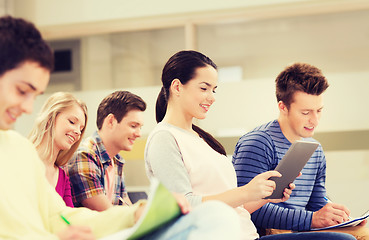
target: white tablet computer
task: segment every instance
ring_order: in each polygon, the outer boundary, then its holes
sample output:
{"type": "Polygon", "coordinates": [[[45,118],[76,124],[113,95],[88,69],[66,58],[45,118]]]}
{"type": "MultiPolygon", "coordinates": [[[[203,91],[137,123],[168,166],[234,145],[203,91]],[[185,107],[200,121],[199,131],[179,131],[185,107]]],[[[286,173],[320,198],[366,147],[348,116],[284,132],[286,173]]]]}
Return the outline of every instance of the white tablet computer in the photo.
{"type": "Polygon", "coordinates": [[[316,142],[300,141],[295,141],[291,146],[286,153],[275,169],[277,171],[281,173],[283,177],[271,177],[270,179],[276,182],[276,188],[270,196],[266,197],[266,199],[279,199],[283,197],[284,189],[288,187],[290,183],[294,181],[319,145],[320,144],[316,142]]]}

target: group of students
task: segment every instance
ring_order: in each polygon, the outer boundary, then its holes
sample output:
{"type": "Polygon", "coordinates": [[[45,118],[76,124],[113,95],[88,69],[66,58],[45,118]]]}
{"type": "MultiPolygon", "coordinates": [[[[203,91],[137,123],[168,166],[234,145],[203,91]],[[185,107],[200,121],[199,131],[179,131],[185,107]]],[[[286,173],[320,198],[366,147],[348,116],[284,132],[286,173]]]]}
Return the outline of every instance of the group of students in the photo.
{"type": "MultiPolygon", "coordinates": [[[[319,69],[311,65],[298,63],[286,68],[276,79],[278,106],[281,114],[278,119],[260,127],[240,138],[236,146],[232,162],[227,157],[224,147],[210,134],[193,124],[193,119],[204,119],[209,109],[214,102],[217,85],[217,66],[211,59],[198,51],[180,51],[172,56],[165,65],[162,72],[162,88],[156,101],[156,117],[157,125],[148,138],[145,151],[145,163],[148,176],[157,178],[175,195],[183,213],[181,217],[148,235],[144,239],[309,239],[355,239],[352,235],[332,232],[298,232],[263,236],[262,229],[275,228],[303,231],[333,225],[348,220],[349,212],[345,206],[323,201],[325,194],[325,158],[321,147],[316,151],[299,178],[286,189],[282,199],[263,199],[273,192],[276,184],[268,178],[281,176],[274,169],[293,141],[303,138],[311,138],[318,123],[323,105],[322,94],[329,85],[319,69]]],[[[0,18],[0,157],[3,166],[0,171],[0,187],[2,194],[0,201],[0,239],[93,239],[111,234],[134,225],[140,217],[145,206],[145,199],[132,204],[126,194],[123,176],[124,159],[120,156],[119,151],[130,151],[144,123],[143,114],[147,106],[141,97],[127,91],[116,91],[104,98],[97,109],[97,131],[82,141],[88,117],[86,104],[69,93],[55,93],[46,100],[27,140],[11,129],[17,118],[23,113],[31,113],[34,98],[45,91],[53,65],[52,52],[33,24],[22,19],[7,16],[0,18]],[[68,218],[72,225],[66,225],[62,218],[68,218]]]]}

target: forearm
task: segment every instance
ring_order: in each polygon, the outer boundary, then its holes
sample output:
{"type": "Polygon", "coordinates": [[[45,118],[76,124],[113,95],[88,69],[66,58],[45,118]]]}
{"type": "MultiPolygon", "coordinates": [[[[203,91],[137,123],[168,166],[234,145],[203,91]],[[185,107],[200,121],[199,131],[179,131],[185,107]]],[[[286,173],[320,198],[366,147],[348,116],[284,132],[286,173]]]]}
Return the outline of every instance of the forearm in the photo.
{"type": "Polygon", "coordinates": [[[205,196],[203,198],[203,202],[211,200],[216,200],[221,201],[234,208],[240,206],[244,204],[248,199],[247,194],[246,196],[243,189],[242,188],[244,187],[238,187],[218,194],[205,196]]]}
{"type": "Polygon", "coordinates": [[[262,207],[263,206],[267,203],[268,203],[268,201],[264,199],[262,199],[258,201],[254,201],[246,203],[243,205],[246,210],[251,214],[262,207]]]}
{"type": "Polygon", "coordinates": [[[300,209],[293,209],[289,208],[281,207],[275,204],[268,203],[256,211],[252,215],[252,219],[254,223],[257,227],[266,228],[284,229],[288,230],[299,231],[306,231],[311,229],[311,224],[312,216],[313,212],[300,209]]]}
{"type": "MultiPolygon", "coordinates": [[[[136,211],[141,204],[140,202],[130,207],[115,206],[105,211],[100,212],[92,211],[88,209],[84,208],[65,208],[61,213],[71,224],[79,226],[89,226],[92,230],[95,236],[98,238],[105,236],[126,228],[134,226],[135,220],[135,215],[136,211]]],[[[61,216],[57,215],[50,219],[51,231],[55,233],[61,230],[66,227],[66,223],[62,221],[61,216]]]]}
{"type": "Polygon", "coordinates": [[[100,160],[97,155],[91,154],[87,151],[80,151],[72,161],[71,164],[67,164],[68,172],[73,198],[74,203],[76,207],[85,206],[82,202],[86,199],[99,195],[104,195],[104,185],[101,181],[103,178],[102,173],[103,169],[100,160]]]}
{"type": "Polygon", "coordinates": [[[100,194],[89,198],[88,198],[82,201],[82,205],[92,210],[100,211],[104,211],[113,206],[111,202],[110,202],[105,194],[100,194]]]}

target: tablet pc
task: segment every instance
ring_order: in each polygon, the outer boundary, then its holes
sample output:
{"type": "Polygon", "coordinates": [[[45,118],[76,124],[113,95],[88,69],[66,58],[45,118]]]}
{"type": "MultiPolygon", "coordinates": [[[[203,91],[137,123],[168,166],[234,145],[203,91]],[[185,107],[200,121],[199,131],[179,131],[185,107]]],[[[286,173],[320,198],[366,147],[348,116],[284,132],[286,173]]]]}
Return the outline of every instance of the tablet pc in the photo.
{"type": "Polygon", "coordinates": [[[291,146],[286,153],[275,169],[277,171],[281,173],[283,177],[271,177],[270,179],[276,182],[276,188],[271,195],[264,199],[279,199],[283,197],[284,189],[288,187],[290,183],[294,181],[319,145],[320,144],[316,142],[300,141],[295,141],[291,146]]]}

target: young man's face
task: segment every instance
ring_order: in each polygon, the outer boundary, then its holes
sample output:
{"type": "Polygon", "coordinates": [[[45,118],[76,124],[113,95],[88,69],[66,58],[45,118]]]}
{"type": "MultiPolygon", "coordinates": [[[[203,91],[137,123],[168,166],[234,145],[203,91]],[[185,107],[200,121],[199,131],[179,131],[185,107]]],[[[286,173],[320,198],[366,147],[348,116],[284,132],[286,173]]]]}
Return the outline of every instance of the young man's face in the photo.
{"type": "Polygon", "coordinates": [[[115,134],[114,138],[115,142],[117,148],[124,151],[131,151],[133,147],[135,140],[141,136],[141,127],[143,126],[144,122],[144,112],[140,110],[131,110],[124,116],[120,123],[118,123],[115,127],[115,134]]]}
{"type": "Polygon", "coordinates": [[[5,130],[10,129],[18,118],[24,113],[31,113],[33,109],[33,104],[36,97],[44,92],[49,81],[50,73],[47,69],[40,67],[38,63],[27,61],[16,68],[8,71],[0,76],[0,129],[5,130]]]}
{"type": "Polygon", "coordinates": [[[323,107],[323,94],[319,95],[314,95],[308,94],[300,91],[295,93],[293,97],[293,101],[290,105],[289,109],[280,113],[284,114],[285,123],[281,126],[283,133],[289,141],[293,142],[298,139],[312,137],[314,133],[315,129],[318,125],[323,107]]]}

